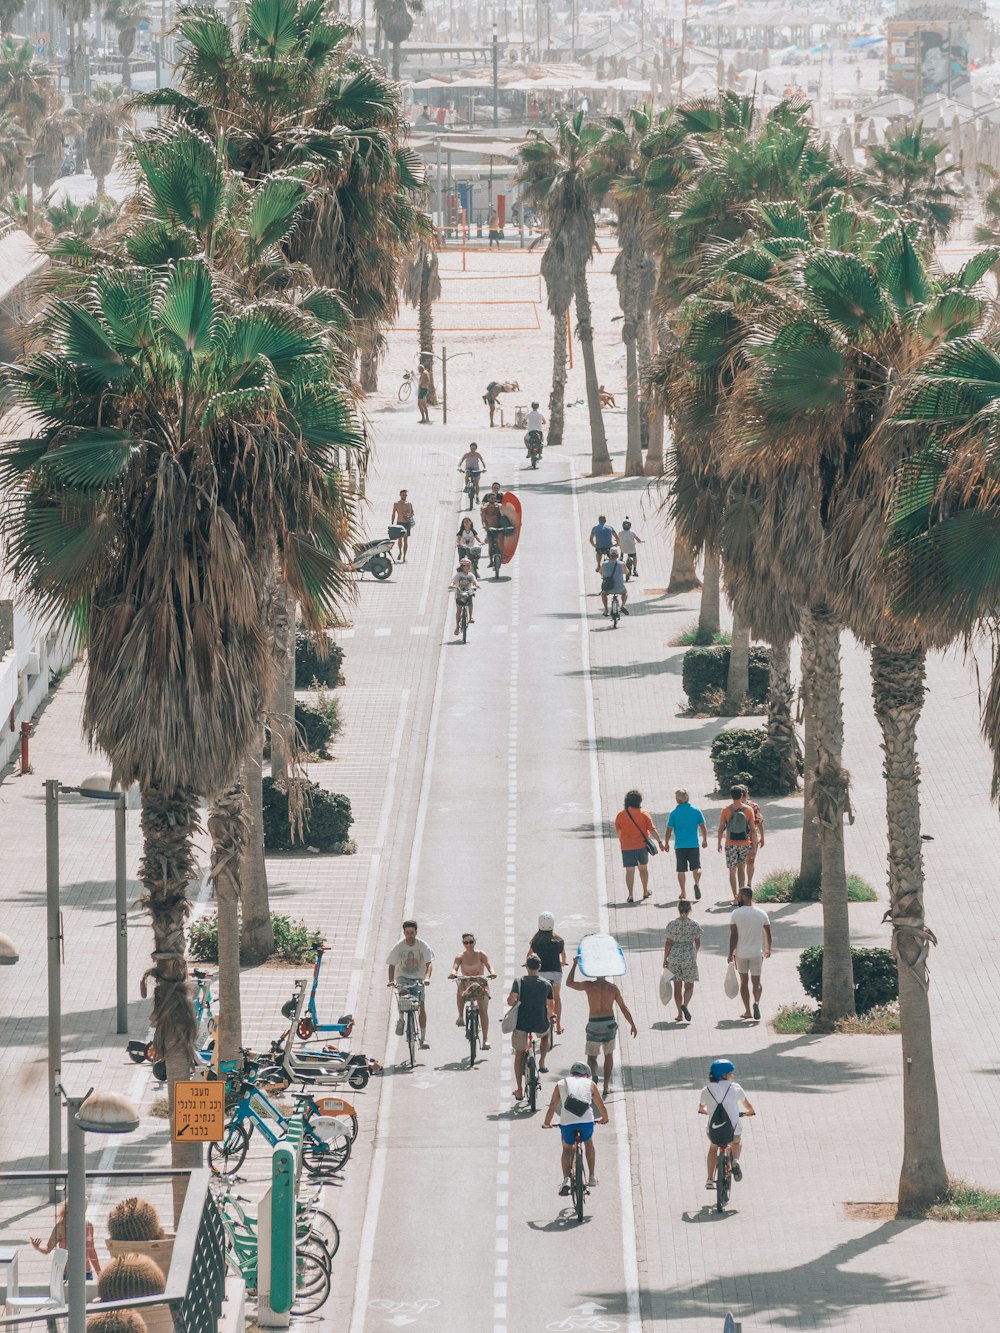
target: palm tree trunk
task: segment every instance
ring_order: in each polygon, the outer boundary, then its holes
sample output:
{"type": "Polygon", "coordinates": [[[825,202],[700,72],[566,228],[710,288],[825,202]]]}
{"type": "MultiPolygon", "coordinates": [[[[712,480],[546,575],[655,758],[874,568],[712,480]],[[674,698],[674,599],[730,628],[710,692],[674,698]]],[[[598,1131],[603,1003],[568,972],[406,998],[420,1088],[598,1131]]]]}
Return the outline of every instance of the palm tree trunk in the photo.
{"type": "MultiPolygon", "coordinates": [[[[241,871],[243,910],[240,949],[242,961],[249,966],[265,962],[275,951],[274,930],[270,907],[264,847],[263,816],[262,757],[256,752],[245,761],[241,778],[248,800],[248,816],[250,825],[246,840],[241,871]]],[[[274,747],[272,738],[272,759],[274,747]]]]}
{"type": "Polygon", "coordinates": [[[564,311],[554,315],[553,367],[552,384],[549,401],[548,446],[552,447],[563,443],[565,415],[565,389],[567,377],[568,339],[568,312],[564,311]]]}
{"type": "MultiPolygon", "coordinates": [[[[190,909],[189,886],[199,873],[194,853],[194,840],[199,830],[197,793],[188,787],[166,791],[150,786],[142,792],[141,828],[143,836],[143,854],[138,871],[154,937],[153,967],[142,977],[140,989],[144,997],[149,977],[155,981],[151,1021],[155,1028],[155,1050],[166,1062],[171,1113],[175,1081],[189,1077],[195,1056],[196,1019],[188,981],[184,928],[190,909]]],[[[200,1146],[173,1143],[171,1156],[174,1167],[192,1167],[200,1163],[200,1146]]]]}
{"type": "Polygon", "coordinates": [[[822,859],[818,824],[816,820],[812,789],[812,781],[816,763],[816,725],[809,690],[809,681],[815,671],[815,643],[812,619],[804,614],[801,626],[801,676],[800,689],[803,707],[803,821],[800,854],[799,881],[801,885],[815,890],[818,897],[822,876],[822,859]]]}
{"type": "Polygon", "coordinates": [[[430,377],[430,383],[428,395],[428,404],[438,406],[434,376],[434,342],[433,319],[433,301],[430,294],[432,273],[426,261],[422,265],[418,319],[421,365],[427,367],[430,377]]]}
{"type": "Polygon", "coordinates": [[[706,640],[719,633],[721,628],[720,613],[720,563],[717,554],[706,548],[703,573],[702,593],[699,612],[698,635],[706,640]]]}
{"type": "Polygon", "coordinates": [[[925,653],[892,652],[876,647],[872,650],[871,672],[876,716],[882,729],[888,839],[888,880],[893,951],[899,972],[899,999],[902,1048],[904,1137],[902,1165],[898,1189],[898,1208],[901,1215],[920,1214],[939,1197],[948,1182],[942,1149],[932,1041],[927,957],[936,940],[925,924],[924,883],[920,830],[919,767],[916,751],[916,734],[925,691],[925,653]]]}
{"type": "Polygon", "coordinates": [[[378,377],[379,359],[377,350],[372,342],[366,339],[361,348],[359,376],[362,391],[367,395],[378,391],[378,377]]]}
{"type": "Polygon", "coordinates": [[[269,718],[271,736],[270,759],[271,776],[280,779],[287,779],[289,763],[295,741],[295,626],[296,604],[275,562],[272,585],[266,592],[266,612],[271,630],[273,659],[275,664],[273,690],[269,718]]]}
{"type": "MultiPolygon", "coordinates": [[[[690,545],[681,535],[679,531],[675,531],[672,565],[667,591],[672,594],[688,591],[702,586],[696,571],[693,550],[690,545]]],[[[661,427],[663,420],[662,414],[658,414],[661,427]]]]}
{"type": "Polygon", "coordinates": [[[398,42],[392,42],[392,59],[391,63],[392,79],[398,83],[400,79],[400,56],[401,44],[398,42]]]}
{"type": "MultiPolygon", "coordinates": [[[[645,309],[638,321],[637,330],[637,348],[640,384],[640,439],[642,451],[647,452],[647,475],[659,475],[659,471],[651,474],[648,469],[648,451],[652,447],[651,434],[655,420],[659,415],[652,400],[647,400],[647,394],[643,388],[643,377],[649,366],[652,356],[652,337],[649,311],[645,309]]],[[[661,453],[660,463],[662,468],[662,417],[661,419],[660,449],[661,453]]]]}
{"type": "Polygon", "coordinates": [[[627,439],[625,469],[625,476],[643,476],[644,472],[641,444],[640,409],[637,348],[636,341],[636,324],[626,315],[623,330],[626,352],[627,398],[627,439]]]}
{"type": "Polygon", "coordinates": [[[660,477],[664,472],[664,447],[665,421],[664,414],[651,399],[647,410],[641,412],[642,422],[648,423],[648,446],[643,470],[645,475],[660,477]]]}
{"type": "Polygon", "coordinates": [[[769,680],[767,710],[767,742],[781,762],[778,777],[779,795],[797,791],[800,751],[794,725],[792,710],[793,691],[791,681],[790,650],[791,646],[789,640],[779,640],[771,644],[769,656],[769,680]]]}
{"type": "Polygon", "coordinates": [[[840,626],[828,607],[819,603],[806,613],[812,619],[815,651],[807,684],[815,718],[816,761],[812,781],[812,792],[819,829],[822,864],[821,887],[823,911],[823,967],[821,1013],[825,1025],[855,1013],[854,981],[849,928],[844,836],[844,816],[852,818],[849,799],[849,775],[842,766],[843,714],[841,693],[840,626]]]}
{"type": "Polygon", "coordinates": [[[575,292],[578,334],[584,365],[592,444],[592,476],[610,475],[613,471],[612,461],[608,450],[601,407],[593,341],[592,314],[585,269],[581,268],[576,277],[575,292]]]}
{"type": "Polygon", "coordinates": [[[727,715],[739,715],[743,710],[749,690],[749,670],[750,626],[749,621],[740,609],[734,609],[724,710],[727,715]]]}
{"type": "Polygon", "coordinates": [[[241,873],[250,832],[249,805],[242,783],[238,782],[217,798],[209,811],[208,828],[212,839],[211,874],[215,887],[218,931],[219,1003],[216,1032],[217,1054],[220,1062],[237,1061],[242,1043],[240,952],[240,925],[241,873]]]}

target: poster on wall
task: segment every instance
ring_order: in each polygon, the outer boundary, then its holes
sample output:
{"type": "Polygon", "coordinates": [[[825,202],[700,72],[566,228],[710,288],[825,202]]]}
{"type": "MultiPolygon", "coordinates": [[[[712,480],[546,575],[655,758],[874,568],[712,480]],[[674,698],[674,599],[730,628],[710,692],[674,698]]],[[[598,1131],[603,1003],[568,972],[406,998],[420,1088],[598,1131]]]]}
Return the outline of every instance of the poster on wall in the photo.
{"type": "Polygon", "coordinates": [[[909,98],[919,105],[938,95],[953,95],[969,87],[969,43],[964,24],[937,20],[909,21],[890,21],[888,25],[887,91],[909,98]]]}

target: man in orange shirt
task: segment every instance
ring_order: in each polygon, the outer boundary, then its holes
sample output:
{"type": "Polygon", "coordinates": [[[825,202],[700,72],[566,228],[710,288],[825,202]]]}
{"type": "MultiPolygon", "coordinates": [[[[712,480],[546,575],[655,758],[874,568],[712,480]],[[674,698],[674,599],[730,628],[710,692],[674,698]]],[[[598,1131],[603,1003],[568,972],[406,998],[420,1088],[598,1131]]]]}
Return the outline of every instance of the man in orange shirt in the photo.
{"type": "Polygon", "coordinates": [[[625,876],[628,903],[634,901],[634,880],[636,867],[638,867],[644,900],[652,896],[648,888],[648,877],[649,841],[654,842],[660,850],[664,850],[664,845],[650,815],[642,807],[642,794],[636,790],[631,790],[625,796],[624,807],[616,817],[615,826],[619,839],[625,876]]]}
{"type": "Polygon", "coordinates": [[[747,858],[756,853],[757,843],[756,824],[752,810],[744,801],[744,789],[740,784],[731,788],[732,803],[724,808],[720,815],[717,839],[717,850],[721,852],[725,841],[725,852],[733,903],[738,904],[739,890],[747,886],[747,858]]]}

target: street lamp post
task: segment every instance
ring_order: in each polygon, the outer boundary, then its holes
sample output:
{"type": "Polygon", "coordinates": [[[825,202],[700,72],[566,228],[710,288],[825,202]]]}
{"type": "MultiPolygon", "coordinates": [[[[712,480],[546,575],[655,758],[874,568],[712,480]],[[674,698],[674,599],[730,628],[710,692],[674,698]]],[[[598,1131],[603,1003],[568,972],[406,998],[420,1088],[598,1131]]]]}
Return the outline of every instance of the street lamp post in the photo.
{"type": "Polygon", "coordinates": [[[59,1090],[65,1101],[67,1116],[67,1172],[66,1229],[68,1256],[68,1333],[85,1333],[87,1316],[86,1287],[86,1177],[85,1132],[119,1134],[133,1132],[139,1125],[138,1113],[130,1101],[120,1094],[93,1094],[93,1088],[83,1097],[70,1097],[61,1086],[59,1090]]]}
{"type": "Polygon", "coordinates": [[[493,81],[493,125],[495,129],[499,124],[498,105],[498,34],[496,21],[494,22],[492,33],[492,59],[493,81]]]}

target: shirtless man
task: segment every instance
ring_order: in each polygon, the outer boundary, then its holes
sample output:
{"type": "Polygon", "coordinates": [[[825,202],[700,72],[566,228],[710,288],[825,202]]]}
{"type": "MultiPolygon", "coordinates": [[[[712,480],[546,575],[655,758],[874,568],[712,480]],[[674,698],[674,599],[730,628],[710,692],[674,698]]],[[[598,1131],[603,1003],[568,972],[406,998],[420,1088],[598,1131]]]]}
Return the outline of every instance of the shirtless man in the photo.
{"type": "Polygon", "coordinates": [[[394,503],[390,523],[406,528],[405,535],[399,538],[396,557],[398,561],[405,561],[408,550],[408,540],[414,521],[414,509],[412,503],[408,501],[408,493],[405,489],[400,491],[398,500],[394,503]]]}
{"type": "Polygon", "coordinates": [[[608,1096],[613,1067],[613,1056],[618,1026],[614,1011],[616,1004],[630,1026],[632,1038],[637,1037],[637,1027],[617,985],[604,977],[583,981],[576,980],[577,961],[575,957],[565,983],[568,987],[586,993],[589,1007],[589,1017],[586,1029],[586,1056],[594,1081],[598,1078],[597,1056],[604,1052],[603,1093],[608,1096]]]}
{"type": "Polygon", "coordinates": [[[419,424],[430,424],[428,405],[431,382],[431,377],[429,369],[425,363],[420,368],[418,384],[418,394],[419,424]]]}
{"type": "Polygon", "coordinates": [[[488,1007],[490,994],[486,978],[495,979],[496,975],[486,953],[477,950],[475,936],[467,932],[462,939],[464,951],[455,957],[449,979],[458,979],[457,992],[458,1015],[455,1026],[464,1027],[464,1006],[468,991],[474,989],[479,1009],[482,1029],[482,1050],[489,1050],[489,1028],[488,1007]]]}

